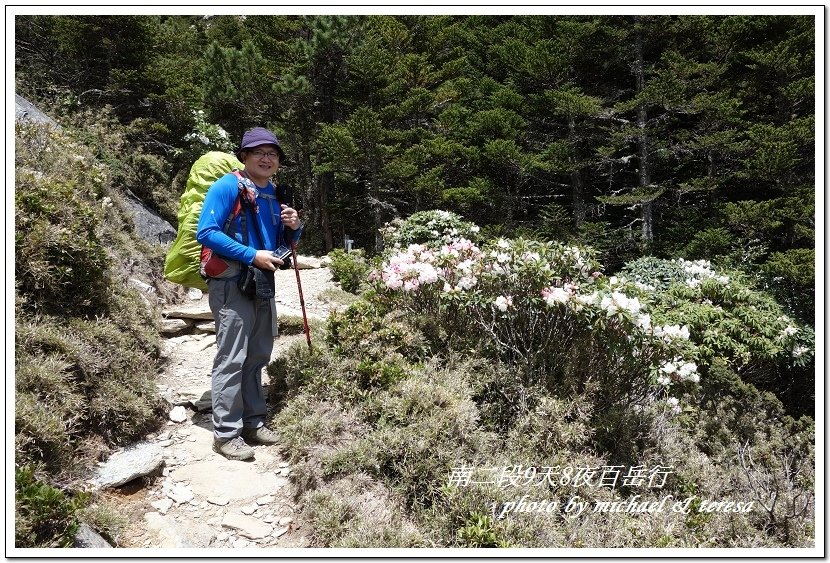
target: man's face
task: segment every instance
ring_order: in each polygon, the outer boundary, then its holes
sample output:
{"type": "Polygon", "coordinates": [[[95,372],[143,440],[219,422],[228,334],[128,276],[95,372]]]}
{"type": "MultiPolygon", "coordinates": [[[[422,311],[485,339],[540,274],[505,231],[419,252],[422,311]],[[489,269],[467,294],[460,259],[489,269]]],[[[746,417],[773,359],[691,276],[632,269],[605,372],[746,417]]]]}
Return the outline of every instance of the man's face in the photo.
{"type": "Polygon", "coordinates": [[[246,149],[243,154],[244,158],[243,161],[246,172],[259,178],[270,178],[277,170],[279,166],[279,156],[277,149],[274,145],[267,144],[258,146],[251,149],[246,149]]]}

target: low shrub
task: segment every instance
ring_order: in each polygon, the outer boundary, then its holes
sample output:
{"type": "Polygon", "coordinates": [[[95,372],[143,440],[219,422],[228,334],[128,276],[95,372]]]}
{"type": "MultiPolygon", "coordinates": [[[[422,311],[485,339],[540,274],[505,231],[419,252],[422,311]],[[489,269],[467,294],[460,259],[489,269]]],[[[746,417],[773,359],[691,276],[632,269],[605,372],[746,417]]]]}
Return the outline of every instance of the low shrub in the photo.
{"type": "Polygon", "coordinates": [[[52,129],[33,127],[26,135],[18,134],[15,188],[15,274],[16,290],[24,298],[24,308],[40,313],[82,314],[93,315],[105,312],[113,282],[109,269],[111,262],[101,240],[103,185],[104,179],[99,169],[86,163],[83,155],[76,159],[60,151],[68,149],[68,141],[52,129]],[[53,175],[45,174],[39,166],[44,161],[53,166],[66,166],[66,174],[59,170],[53,175]],[[37,150],[39,154],[28,154],[37,150]]]}
{"type": "Polygon", "coordinates": [[[84,504],[86,497],[82,495],[68,496],[61,490],[50,485],[37,476],[32,466],[16,467],[15,474],[15,547],[22,548],[42,547],[49,548],[64,548],[72,546],[79,525],[74,515],[84,504]]]}
{"type": "Polygon", "coordinates": [[[329,266],[334,280],[340,283],[343,290],[350,293],[357,294],[360,290],[361,285],[365,282],[365,278],[370,266],[365,257],[365,252],[361,249],[353,250],[349,253],[341,249],[333,249],[328,255],[331,261],[329,266]]]}

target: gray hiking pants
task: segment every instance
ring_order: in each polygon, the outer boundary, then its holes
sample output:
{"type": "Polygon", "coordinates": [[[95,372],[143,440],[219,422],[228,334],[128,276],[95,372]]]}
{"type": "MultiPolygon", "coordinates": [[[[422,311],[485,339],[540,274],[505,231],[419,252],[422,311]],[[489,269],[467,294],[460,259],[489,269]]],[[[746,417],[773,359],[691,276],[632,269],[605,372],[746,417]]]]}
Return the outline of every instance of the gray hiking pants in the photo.
{"type": "Polygon", "coordinates": [[[234,438],[239,435],[243,427],[258,427],[264,424],[267,412],[267,408],[261,381],[261,370],[269,362],[274,343],[271,300],[251,299],[241,294],[234,280],[210,279],[209,284],[209,305],[215,320],[217,350],[212,371],[212,402],[214,437],[222,439],[234,438]]]}

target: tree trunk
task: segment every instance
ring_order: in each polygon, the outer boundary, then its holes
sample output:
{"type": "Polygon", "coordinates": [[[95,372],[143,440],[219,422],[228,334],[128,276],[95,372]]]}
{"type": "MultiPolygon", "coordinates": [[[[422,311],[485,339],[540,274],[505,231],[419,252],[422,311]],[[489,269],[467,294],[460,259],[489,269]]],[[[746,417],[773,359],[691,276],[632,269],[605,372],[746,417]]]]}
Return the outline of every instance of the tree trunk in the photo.
{"type": "Polygon", "coordinates": [[[317,198],[319,213],[321,234],[323,238],[324,252],[327,253],[334,248],[333,239],[330,222],[330,215],[328,207],[329,194],[333,183],[333,173],[327,172],[320,175],[318,181],[318,198],[317,198]]]}
{"type": "MultiPolygon", "coordinates": [[[[648,157],[648,140],[646,131],[647,119],[647,108],[643,102],[638,106],[637,121],[638,133],[637,137],[639,164],[639,187],[644,188],[650,185],[650,175],[648,157]]],[[[635,16],[635,60],[634,71],[636,79],[636,90],[638,94],[643,90],[645,85],[643,51],[643,32],[640,18],[635,16]]],[[[653,240],[652,217],[652,200],[641,204],[642,232],[642,241],[649,246],[653,240]]]]}
{"type": "MultiPolygon", "coordinates": [[[[584,187],[582,177],[579,169],[576,165],[576,157],[570,157],[574,167],[571,173],[572,197],[574,219],[574,223],[577,228],[585,221],[586,211],[584,196],[584,187]]],[[[576,138],[575,123],[575,119],[572,115],[569,119],[569,136],[572,143],[576,138]]]]}

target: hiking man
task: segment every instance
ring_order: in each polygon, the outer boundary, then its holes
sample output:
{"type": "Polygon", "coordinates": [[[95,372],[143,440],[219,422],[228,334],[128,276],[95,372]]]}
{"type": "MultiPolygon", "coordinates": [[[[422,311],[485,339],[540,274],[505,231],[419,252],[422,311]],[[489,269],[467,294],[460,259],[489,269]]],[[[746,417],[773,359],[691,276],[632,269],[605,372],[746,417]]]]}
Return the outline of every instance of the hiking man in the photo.
{"type": "Polygon", "coordinates": [[[301,224],[296,210],[281,202],[276,202],[275,188],[270,179],[285,160],[285,154],[276,136],[266,128],[256,127],[244,133],[237,156],[246,167],[242,174],[256,185],[257,213],[245,207],[239,217],[225,225],[239,194],[239,179],[231,172],[215,181],[207,192],[198,224],[196,236],[198,242],[224,258],[233,266],[220,276],[208,279],[209,305],[215,320],[217,349],[212,371],[212,402],[214,433],[213,450],[229,459],[244,460],[253,457],[254,451],[249,444],[273,444],[277,442],[276,434],[264,426],[267,409],[261,378],[262,368],[269,362],[273,347],[276,321],[273,300],[247,296],[237,287],[241,271],[246,271],[242,264],[256,266],[271,276],[283,262],[271,252],[280,246],[300,239],[301,224]]]}

